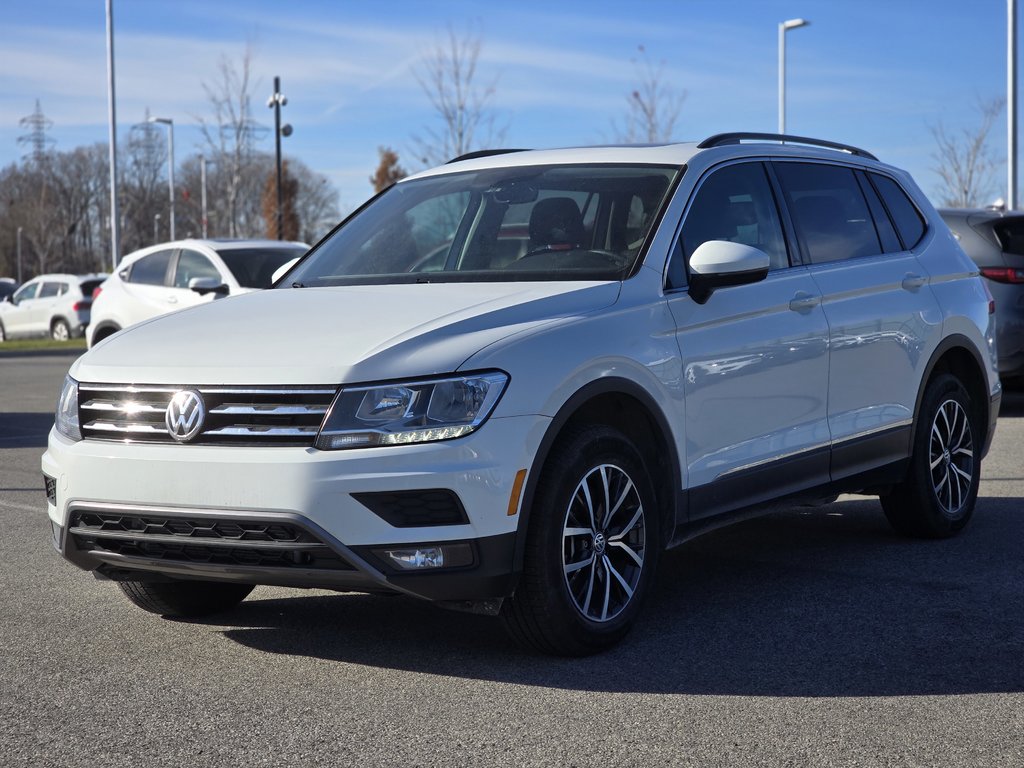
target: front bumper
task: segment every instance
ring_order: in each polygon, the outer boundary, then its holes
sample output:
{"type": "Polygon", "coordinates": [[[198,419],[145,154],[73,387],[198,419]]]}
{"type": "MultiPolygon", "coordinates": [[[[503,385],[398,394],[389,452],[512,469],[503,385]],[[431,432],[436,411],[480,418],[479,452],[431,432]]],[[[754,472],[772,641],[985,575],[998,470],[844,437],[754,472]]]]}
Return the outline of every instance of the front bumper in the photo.
{"type": "Polygon", "coordinates": [[[520,514],[507,514],[516,471],[529,468],[549,420],[533,416],[492,419],[474,434],[448,442],[329,452],[306,448],[229,447],[135,444],[88,440],[73,443],[52,431],[42,462],[43,473],[55,480],[48,509],[58,548],[70,562],[109,578],[183,578],[361,591],[395,591],[440,601],[477,601],[508,596],[516,585],[513,558],[520,514]],[[454,491],[466,513],[458,524],[396,526],[354,498],[353,494],[425,491],[438,488],[454,491]],[[378,554],[381,547],[465,543],[473,553],[470,562],[450,568],[403,570],[378,554]],[[209,528],[219,526],[271,525],[290,526],[297,536],[216,537],[209,528]],[[82,515],[107,515],[114,529],[99,530],[97,520],[82,515]]]}

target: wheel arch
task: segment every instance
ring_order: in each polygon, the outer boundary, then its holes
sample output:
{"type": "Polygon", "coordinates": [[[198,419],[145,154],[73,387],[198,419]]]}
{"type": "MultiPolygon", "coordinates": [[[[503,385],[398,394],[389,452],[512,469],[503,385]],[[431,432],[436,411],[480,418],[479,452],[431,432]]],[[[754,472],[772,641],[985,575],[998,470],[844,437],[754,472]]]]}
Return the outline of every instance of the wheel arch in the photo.
{"type": "Polygon", "coordinates": [[[123,329],[115,321],[105,320],[97,324],[93,330],[89,331],[90,345],[94,345],[123,329]]]}
{"type": "Polygon", "coordinates": [[[967,337],[955,334],[944,339],[938,346],[929,360],[917,394],[914,412],[914,430],[916,431],[924,394],[930,382],[937,376],[943,373],[949,373],[955,376],[961,381],[971,397],[973,415],[982,432],[979,443],[985,447],[983,452],[987,452],[991,436],[991,399],[984,372],[985,368],[980,354],[967,337]]]}
{"type": "Polygon", "coordinates": [[[658,405],[643,387],[628,379],[609,377],[592,382],[576,392],[564,403],[550,423],[536,452],[521,503],[513,565],[517,572],[522,570],[525,545],[531,510],[542,469],[551,451],[566,427],[574,425],[601,424],[618,430],[630,439],[640,453],[649,472],[661,515],[662,548],[666,546],[675,528],[682,502],[681,465],[668,420],[658,405]]]}

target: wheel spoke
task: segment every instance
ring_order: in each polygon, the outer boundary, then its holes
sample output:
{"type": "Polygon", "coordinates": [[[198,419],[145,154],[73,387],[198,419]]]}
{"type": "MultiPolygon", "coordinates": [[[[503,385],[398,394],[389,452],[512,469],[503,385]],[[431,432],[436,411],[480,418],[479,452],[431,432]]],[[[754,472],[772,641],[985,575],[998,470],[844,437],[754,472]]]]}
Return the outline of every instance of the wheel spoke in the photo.
{"type": "Polygon", "coordinates": [[[940,453],[930,464],[930,470],[934,470],[943,460],[944,456],[940,453]]]}
{"type": "Polygon", "coordinates": [[[634,528],[643,515],[642,504],[637,510],[634,516],[626,526],[619,533],[609,537],[609,542],[619,542],[634,528]]]}
{"type": "Polygon", "coordinates": [[[586,536],[594,537],[595,533],[593,529],[584,527],[566,527],[563,532],[563,537],[586,536]]]}
{"type": "Polygon", "coordinates": [[[638,566],[642,567],[643,563],[643,558],[629,546],[620,541],[610,541],[608,547],[615,547],[624,551],[635,561],[638,566]]]}
{"type": "Polygon", "coordinates": [[[605,568],[607,572],[613,575],[627,595],[627,600],[632,597],[634,591],[630,586],[614,567],[606,554],[603,559],[605,568]]]}
{"type": "MultiPolygon", "coordinates": [[[[608,611],[610,599],[610,594],[611,578],[608,572],[607,564],[606,566],[605,571],[605,590],[603,606],[601,617],[601,621],[606,621],[608,617],[608,611]]],[[[606,557],[602,559],[606,565],[607,559],[606,557]]]]}
{"type": "Polygon", "coordinates": [[[593,593],[594,581],[595,582],[597,561],[596,557],[592,557],[590,563],[591,568],[589,576],[585,600],[584,604],[582,607],[582,612],[585,616],[589,615],[590,606],[593,593]]]}
{"type": "Polygon", "coordinates": [[[591,555],[588,559],[564,565],[564,571],[566,575],[573,573],[593,563],[594,559],[594,555],[591,555]]]}
{"type": "Polygon", "coordinates": [[[603,487],[605,507],[604,505],[605,515],[601,525],[601,529],[606,529],[610,519],[610,510],[611,506],[609,482],[607,471],[607,465],[602,465],[600,469],[600,474],[603,487]]]}
{"type": "Polygon", "coordinates": [[[582,489],[592,530],[597,530],[593,503],[589,488],[588,478],[584,478],[580,486],[582,489]]]}
{"type": "Polygon", "coordinates": [[[607,528],[629,494],[633,487],[632,481],[627,478],[627,482],[625,487],[609,513],[605,527],[607,530],[607,528]]]}
{"type": "Polygon", "coordinates": [[[966,448],[959,448],[952,452],[955,455],[965,455],[969,457],[973,457],[973,450],[966,448]]]}

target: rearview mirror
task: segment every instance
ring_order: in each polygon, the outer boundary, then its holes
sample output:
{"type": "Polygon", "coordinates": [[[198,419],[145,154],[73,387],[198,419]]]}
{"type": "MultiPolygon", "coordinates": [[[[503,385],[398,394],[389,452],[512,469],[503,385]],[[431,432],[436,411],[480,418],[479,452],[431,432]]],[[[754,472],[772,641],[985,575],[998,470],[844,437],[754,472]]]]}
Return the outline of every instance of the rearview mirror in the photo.
{"type": "Polygon", "coordinates": [[[767,275],[770,264],[770,257],[758,248],[740,243],[717,240],[712,240],[701,243],[690,257],[689,295],[699,304],[706,303],[716,288],[747,284],[763,280],[767,275]]]}
{"type": "Polygon", "coordinates": [[[216,277],[194,277],[189,280],[188,285],[189,289],[201,295],[205,295],[209,293],[213,293],[219,296],[226,296],[229,292],[229,288],[222,280],[216,277]]]}

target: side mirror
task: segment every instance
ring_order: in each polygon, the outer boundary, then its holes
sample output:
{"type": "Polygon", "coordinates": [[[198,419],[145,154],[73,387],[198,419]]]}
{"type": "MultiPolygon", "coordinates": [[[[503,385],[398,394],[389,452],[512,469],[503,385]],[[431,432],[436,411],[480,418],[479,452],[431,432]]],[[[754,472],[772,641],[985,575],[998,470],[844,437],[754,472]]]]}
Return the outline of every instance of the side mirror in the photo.
{"type": "Polygon", "coordinates": [[[8,294],[3,297],[2,300],[4,302],[13,304],[13,294],[8,294]]]}
{"type": "Polygon", "coordinates": [[[226,296],[229,292],[228,286],[220,279],[216,277],[197,277],[189,279],[188,288],[193,291],[201,295],[212,293],[218,296],[226,296]]]}
{"type": "Polygon", "coordinates": [[[290,270],[298,262],[299,258],[297,257],[290,260],[275,270],[271,278],[270,284],[273,285],[290,270]]]}
{"type": "Polygon", "coordinates": [[[726,241],[713,240],[702,243],[691,256],[690,261],[689,295],[699,304],[706,303],[716,288],[741,285],[760,281],[766,277],[770,266],[770,258],[766,253],[757,248],[743,244],[726,241]]]}

